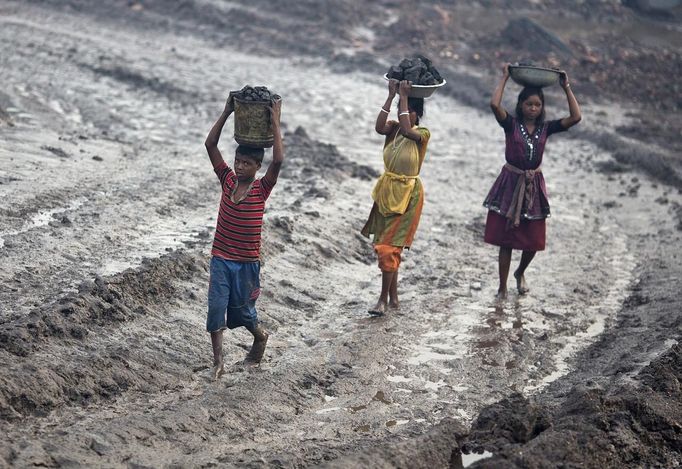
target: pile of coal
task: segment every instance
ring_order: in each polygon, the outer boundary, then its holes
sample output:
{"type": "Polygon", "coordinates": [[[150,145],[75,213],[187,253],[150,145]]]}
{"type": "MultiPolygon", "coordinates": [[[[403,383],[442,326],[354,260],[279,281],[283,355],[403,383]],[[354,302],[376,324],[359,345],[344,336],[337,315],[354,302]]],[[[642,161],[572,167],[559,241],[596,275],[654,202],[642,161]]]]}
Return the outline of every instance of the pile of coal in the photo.
{"type": "Polygon", "coordinates": [[[423,56],[418,56],[411,59],[404,59],[396,66],[390,67],[387,73],[387,79],[407,80],[416,85],[434,85],[442,83],[443,79],[438,71],[433,65],[430,59],[423,56]]]}
{"type": "Polygon", "coordinates": [[[231,92],[231,96],[232,96],[244,101],[265,102],[275,101],[281,99],[279,95],[272,93],[265,86],[258,86],[254,87],[247,85],[240,90],[231,92]]]}

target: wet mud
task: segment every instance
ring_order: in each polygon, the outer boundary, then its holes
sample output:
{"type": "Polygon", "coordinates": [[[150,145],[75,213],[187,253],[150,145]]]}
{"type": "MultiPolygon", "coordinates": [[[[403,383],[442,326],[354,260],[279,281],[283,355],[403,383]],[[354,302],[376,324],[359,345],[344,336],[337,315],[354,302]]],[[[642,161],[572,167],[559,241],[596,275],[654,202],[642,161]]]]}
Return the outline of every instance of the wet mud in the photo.
{"type": "MultiPolygon", "coordinates": [[[[371,206],[371,186],[382,168],[380,139],[372,126],[387,89],[381,76],[392,62],[414,52],[411,45],[390,46],[384,34],[401,32],[424,42],[441,23],[445,11],[420,5],[420,15],[431,15],[431,30],[383,3],[342,3],[327,13],[315,2],[281,2],[265,14],[260,2],[92,2],[6,2],[0,5],[0,35],[8,45],[0,55],[0,357],[1,467],[563,467],[675,467],[680,462],[680,329],[679,296],[682,196],[669,147],[622,135],[622,127],[632,124],[621,105],[585,102],[582,130],[554,138],[547,147],[545,169],[553,215],[548,224],[548,247],[526,272],[531,294],[496,303],[496,251],[481,241],[486,212],[480,204],[503,163],[503,134],[485,106],[493,76],[482,75],[476,64],[433,60],[449,84],[426,102],[425,122],[433,136],[422,174],[427,199],[418,235],[401,268],[401,310],[376,319],[366,313],[378,294],[380,277],[370,242],[359,233],[371,206]],[[245,330],[230,331],[225,337],[226,374],[217,382],[210,380],[211,350],[205,327],[209,255],[220,191],[202,143],[230,91],[249,83],[262,83],[282,95],[286,160],[266,211],[259,315],[270,335],[263,363],[254,369],[241,366],[252,340],[245,330]],[[375,34],[386,7],[392,22],[375,34]]],[[[229,162],[234,149],[230,121],[219,144],[229,162]]],[[[548,93],[548,117],[562,115],[562,97],[548,93]]]]}

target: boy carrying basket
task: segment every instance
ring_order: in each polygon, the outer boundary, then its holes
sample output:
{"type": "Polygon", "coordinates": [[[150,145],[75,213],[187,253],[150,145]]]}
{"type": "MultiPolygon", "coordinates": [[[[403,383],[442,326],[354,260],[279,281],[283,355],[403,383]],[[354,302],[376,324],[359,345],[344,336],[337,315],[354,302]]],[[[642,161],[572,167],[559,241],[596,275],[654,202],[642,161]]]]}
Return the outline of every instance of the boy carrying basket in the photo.
{"type": "Polygon", "coordinates": [[[272,129],[274,137],[273,158],[263,178],[256,179],[256,173],[260,169],[265,149],[239,145],[235,151],[234,170],[227,165],[218,148],[218,142],[225,123],[234,109],[233,99],[230,95],[221,115],[211,129],[206,139],[205,144],[213,168],[221,183],[222,193],[213,245],[211,253],[208,301],[207,330],[210,334],[214,357],[212,375],[216,380],[225,372],[222,352],[223,330],[244,326],[254,335],[254,341],[244,363],[251,366],[259,364],[263,356],[269,335],[258,321],[255,303],[260,293],[260,251],[262,223],[265,203],[276,183],[284,157],[280,128],[281,100],[273,101],[270,111],[272,129]]]}

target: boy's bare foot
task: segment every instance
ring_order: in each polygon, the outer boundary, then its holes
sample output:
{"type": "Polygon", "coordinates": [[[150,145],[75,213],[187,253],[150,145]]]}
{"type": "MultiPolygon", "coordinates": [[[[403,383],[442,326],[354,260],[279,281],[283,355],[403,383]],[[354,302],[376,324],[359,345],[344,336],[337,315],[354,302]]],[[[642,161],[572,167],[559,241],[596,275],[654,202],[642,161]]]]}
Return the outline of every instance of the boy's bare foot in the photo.
{"type": "Polygon", "coordinates": [[[380,316],[385,314],[387,307],[387,306],[386,302],[379,300],[376,305],[368,310],[368,313],[375,316],[380,316]]]}
{"type": "Polygon", "coordinates": [[[214,363],[214,365],[212,368],[212,372],[211,377],[212,375],[213,380],[218,380],[224,373],[224,365],[223,361],[219,361],[221,362],[214,363]]]}
{"type": "Polygon", "coordinates": [[[529,292],[529,290],[526,285],[525,278],[525,277],[522,273],[520,276],[516,270],[513,274],[516,280],[517,284],[517,288],[519,295],[524,295],[529,292]]]}
{"type": "Polygon", "coordinates": [[[389,301],[388,306],[389,309],[397,310],[400,309],[400,303],[397,301],[389,301]]]}
{"type": "Polygon", "coordinates": [[[268,339],[269,335],[264,329],[263,327],[259,325],[256,328],[254,332],[254,340],[251,349],[244,360],[244,364],[250,366],[255,366],[259,364],[262,360],[268,339]]]}
{"type": "Polygon", "coordinates": [[[495,297],[498,300],[505,300],[507,297],[507,290],[505,289],[499,289],[495,297]]]}

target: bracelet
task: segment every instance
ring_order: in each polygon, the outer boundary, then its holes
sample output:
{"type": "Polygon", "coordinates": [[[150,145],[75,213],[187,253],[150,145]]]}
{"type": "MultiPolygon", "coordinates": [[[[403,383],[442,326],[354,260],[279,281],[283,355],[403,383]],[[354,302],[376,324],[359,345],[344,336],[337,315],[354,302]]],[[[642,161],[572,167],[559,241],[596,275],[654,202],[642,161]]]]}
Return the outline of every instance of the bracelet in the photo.
{"type": "Polygon", "coordinates": [[[400,112],[399,115],[400,116],[404,115],[408,115],[411,113],[408,111],[402,111],[404,112],[400,112]]]}
{"type": "Polygon", "coordinates": [[[385,109],[382,106],[380,110],[387,114],[390,114],[390,111],[385,109]]]}

